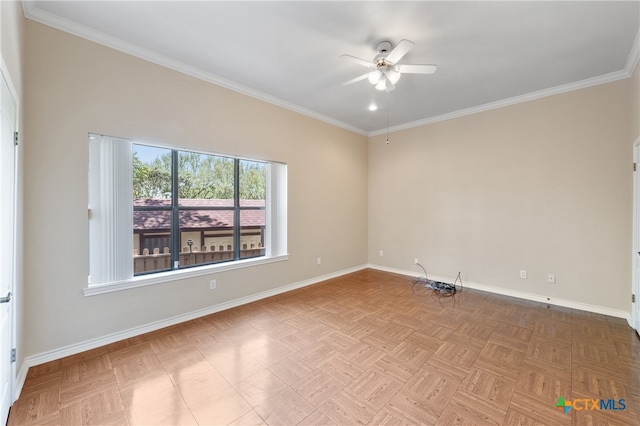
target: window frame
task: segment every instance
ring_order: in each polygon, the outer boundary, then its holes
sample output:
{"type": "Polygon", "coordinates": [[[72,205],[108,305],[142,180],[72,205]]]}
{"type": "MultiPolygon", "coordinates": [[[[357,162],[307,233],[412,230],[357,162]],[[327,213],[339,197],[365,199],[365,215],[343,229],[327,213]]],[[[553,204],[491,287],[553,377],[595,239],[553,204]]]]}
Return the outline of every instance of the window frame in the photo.
{"type": "MultiPolygon", "coordinates": [[[[136,274],[131,269],[131,274],[122,279],[92,282],[90,273],[88,286],[82,290],[85,296],[89,296],[194,277],[287,260],[287,169],[287,163],[214,153],[154,143],[112,137],[89,133],[90,150],[89,173],[89,228],[90,248],[89,263],[90,271],[95,260],[93,260],[91,240],[93,212],[92,205],[95,184],[92,184],[92,179],[102,179],[100,173],[92,170],[96,154],[92,152],[92,148],[103,139],[129,144],[131,161],[133,157],[133,144],[167,149],[171,150],[173,161],[172,179],[177,181],[177,158],[180,152],[195,153],[226,158],[234,161],[234,207],[207,207],[205,210],[234,210],[234,233],[233,242],[234,258],[228,261],[195,265],[186,267],[175,265],[174,258],[179,259],[180,251],[180,230],[175,234],[175,220],[170,233],[174,239],[171,249],[171,270],[166,269],[136,274]],[[264,163],[266,176],[265,207],[242,206],[240,198],[240,161],[264,163]],[[265,210],[264,255],[244,258],[240,257],[242,228],[240,221],[241,210],[265,210]]],[[[180,211],[193,210],[203,210],[201,206],[178,206],[177,189],[173,191],[171,211],[177,208],[177,217],[180,211]]],[[[131,208],[130,212],[132,221],[134,210],[150,210],[146,208],[135,209],[133,205],[133,193],[130,191],[131,208]]],[[[131,226],[131,235],[135,232],[131,226]]]]}

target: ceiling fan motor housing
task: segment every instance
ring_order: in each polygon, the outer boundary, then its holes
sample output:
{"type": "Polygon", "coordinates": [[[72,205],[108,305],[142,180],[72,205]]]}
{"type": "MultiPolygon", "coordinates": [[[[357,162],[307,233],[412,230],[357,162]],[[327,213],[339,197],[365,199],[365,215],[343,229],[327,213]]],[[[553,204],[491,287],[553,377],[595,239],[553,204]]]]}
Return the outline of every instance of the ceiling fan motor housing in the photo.
{"type": "Polygon", "coordinates": [[[390,42],[388,41],[381,41],[383,42],[378,43],[376,47],[376,50],[381,54],[385,54],[385,55],[390,51],[392,46],[390,42]]]}

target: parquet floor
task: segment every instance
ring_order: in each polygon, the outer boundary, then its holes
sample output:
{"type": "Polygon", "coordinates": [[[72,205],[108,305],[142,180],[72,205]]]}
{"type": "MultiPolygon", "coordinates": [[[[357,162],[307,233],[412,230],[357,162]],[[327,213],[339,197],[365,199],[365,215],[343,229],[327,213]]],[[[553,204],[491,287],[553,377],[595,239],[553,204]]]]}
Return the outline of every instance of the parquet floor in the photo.
{"type": "Polygon", "coordinates": [[[11,410],[8,424],[99,424],[304,425],[411,424],[434,425],[597,425],[640,425],[640,339],[622,319],[467,290],[452,298],[440,299],[423,289],[413,292],[410,278],[373,270],[366,270],[32,368],[19,399],[11,410]],[[624,398],[625,410],[593,410],[598,399],[614,400],[617,409],[624,398]],[[559,396],[575,405],[566,413],[556,406],[559,396]]]}

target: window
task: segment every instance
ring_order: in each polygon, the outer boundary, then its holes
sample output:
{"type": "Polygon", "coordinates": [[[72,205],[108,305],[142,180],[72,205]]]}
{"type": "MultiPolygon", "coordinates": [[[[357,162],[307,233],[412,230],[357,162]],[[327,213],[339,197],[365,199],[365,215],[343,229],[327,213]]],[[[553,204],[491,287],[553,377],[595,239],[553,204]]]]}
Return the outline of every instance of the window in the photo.
{"type": "Polygon", "coordinates": [[[269,259],[286,254],[286,164],[245,159],[157,146],[104,136],[90,135],[89,149],[90,251],[89,286],[139,279],[152,275],[164,274],[196,267],[205,267],[224,263],[246,264],[248,259],[269,259]]]}

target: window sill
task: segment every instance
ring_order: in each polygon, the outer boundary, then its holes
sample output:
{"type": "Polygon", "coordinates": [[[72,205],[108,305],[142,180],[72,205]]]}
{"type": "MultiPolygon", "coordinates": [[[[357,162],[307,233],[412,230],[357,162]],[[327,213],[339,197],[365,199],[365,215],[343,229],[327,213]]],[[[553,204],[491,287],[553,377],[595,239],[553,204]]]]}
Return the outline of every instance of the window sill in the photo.
{"type": "Polygon", "coordinates": [[[163,272],[150,275],[141,276],[126,280],[101,284],[94,284],[82,289],[85,297],[131,289],[146,286],[211,274],[260,265],[288,260],[288,255],[281,255],[279,256],[255,258],[219,264],[202,266],[179,270],[163,272]]]}

